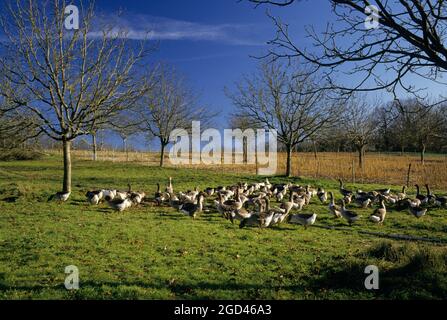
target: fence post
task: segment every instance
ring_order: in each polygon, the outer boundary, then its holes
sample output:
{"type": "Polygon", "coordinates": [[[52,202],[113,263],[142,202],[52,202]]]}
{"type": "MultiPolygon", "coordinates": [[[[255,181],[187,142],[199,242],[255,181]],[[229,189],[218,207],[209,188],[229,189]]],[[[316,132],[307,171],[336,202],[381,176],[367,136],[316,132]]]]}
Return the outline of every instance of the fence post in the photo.
{"type": "Polygon", "coordinates": [[[352,183],[355,184],[355,160],[352,160],[352,183]]]}
{"type": "Polygon", "coordinates": [[[407,177],[406,186],[409,187],[410,181],[411,170],[412,164],[410,163],[408,168],[407,177]]]}

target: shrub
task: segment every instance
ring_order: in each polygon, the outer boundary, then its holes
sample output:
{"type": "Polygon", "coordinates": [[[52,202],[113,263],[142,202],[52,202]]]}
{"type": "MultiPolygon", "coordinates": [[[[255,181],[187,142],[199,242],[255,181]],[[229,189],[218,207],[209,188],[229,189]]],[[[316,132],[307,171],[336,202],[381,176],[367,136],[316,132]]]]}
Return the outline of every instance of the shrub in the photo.
{"type": "Polygon", "coordinates": [[[10,150],[0,150],[0,161],[15,161],[34,160],[38,160],[42,158],[44,154],[40,152],[32,150],[20,149],[12,149],[10,150]]]}

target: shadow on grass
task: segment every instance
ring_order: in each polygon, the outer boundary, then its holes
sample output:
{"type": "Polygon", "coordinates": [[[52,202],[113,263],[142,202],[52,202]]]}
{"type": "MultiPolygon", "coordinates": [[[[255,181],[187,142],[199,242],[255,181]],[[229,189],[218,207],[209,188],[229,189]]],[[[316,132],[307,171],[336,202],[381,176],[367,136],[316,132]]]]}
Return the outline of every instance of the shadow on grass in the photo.
{"type": "Polygon", "coordinates": [[[137,290],[132,290],[132,288],[138,288],[150,291],[159,290],[168,290],[178,299],[213,299],[217,292],[226,292],[229,298],[234,294],[243,294],[247,298],[256,299],[260,299],[271,296],[272,293],[279,291],[302,292],[303,288],[301,285],[272,285],[269,283],[237,283],[233,281],[224,282],[192,281],[186,281],[171,279],[156,279],[147,282],[137,281],[127,281],[119,282],[79,281],[80,290],[68,292],[63,284],[51,285],[8,286],[0,281],[0,291],[6,291],[10,290],[27,292],[34,294],[38,294],[45,291],[52,290],[69,293],[70,297],[74,299],[122,299],[137,298],[140,296],[137,290]],[[211,292],[209,295],[203,292],[211,292]]]}
{"type": "Polygon", "coordinates": [[[447,295],[447,252],[442,249],[434,249],[430,247],[415,246],[414,244],[401,246],[387,242],[383,242],[377,246],[361,254],[354,258],[350,258],[338,264],[333,263],[325,269],[323,275],[311,281],[311,287],[316,290],[323,288],[334,290],[348,291],[354,294],[365,293],[364,282],[367,276],[364,272],[366,266],[375,265],[379,267],[380,289],[372,291],[376,297],[387,299],[445,299],[447,295]]]}
{"type": "MultiPolygon", "coordinates": [[[[80,282],[80,290],[68,293],[66,298],[75,299],[96,299],[111,298],[116,299],[141,298],[147,294],[150,298],[152,291],[164,292],[162,296],[173,297],[180,299],[211,299],[217,296],[226,296],[230,297],[239,296],[252,299],[263,299],[275,297],[277,292],[287,292],[297,298],[318,298],[322,293],[331,291],[353,299],[361,299],[366,297],[384,299],[445,299],[447,295],[447,253],[445,248],[427,247],[410,244],[401,245],[390,242],[382,242],[377,246],[353,256],[348,256],[328,262],[315,264],[306,274],[298,274],[288,283],[284,283],[280,280],[258,278],[258,282],[237,281],[231,278],[224,281],[162,278],[156,275],[151,277],[146,281],[138,279],[125,279],[121,282],[117,281],[95,281],[89,280],[80,282]],[[379,269],[379,278],[380,290],[368,291],[363,284],[367,275],[364,271],[367,265],[376,265],[379,269]]],[[[0,291],[23,291],[37,296],[41,293],[50,290],[55,290],[62,293],[67,292],[63,284],[51,285],[24,285],[12,286],[7,284],[4,275],[0,275],[0,291]]]]}

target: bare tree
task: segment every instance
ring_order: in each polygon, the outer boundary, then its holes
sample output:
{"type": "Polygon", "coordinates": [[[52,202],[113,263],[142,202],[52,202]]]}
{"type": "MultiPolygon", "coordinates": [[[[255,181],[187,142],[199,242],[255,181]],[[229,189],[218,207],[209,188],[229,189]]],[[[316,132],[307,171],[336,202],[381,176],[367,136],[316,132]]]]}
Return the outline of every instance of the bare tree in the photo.
{"type": "Polygon", "coordinates": [[[66,16],[64,15],[66,0],[52,0],[44,3],[34,0],[17,0],[6,4],[1,24],[7,40],[0,43],[2,55],[0,64],[13,90],[5,90],[1,93],[11,101],[21,104],[23,110],[30,112],[40,121],[39,128],[52,139],[63,142],[64,165],[63,192],[71,192],[71,143],[77,136],[89,134],[95,126],[101,126],[110,117],[124,109],[138,99],[145,90],[144,83],[136,80],[136,66],[147,53],[145,46],[129,42],[124,32],[118,32],[110,27],[105,26],[100,29],[93,29],[93,4],[88,7],[80,6],[80,27],[76,30],[67,30],[64,25],[66,16]]]}
{"type": "MultiPolygon", "coordinates": [[[[406,76],[411,75],[431,80],[440,83],[445,83],[442,76],[447,72],[447,47],[446,43],[447,17],[447,2],[442,0],[373,0],[329,0],[338,23],[329,25],[323,34],[319,34],[311,27],[306,30],[314,45],[312,49],[300,47],[295,43],[287,25],[272,17],[277,29],[277,35],[270,43],[275,47],[268,55],[274,59],[299,57],[309,63],[316,71],[322,67],[332,87],[341,87],[349,91],[367,91],[385,89],[395,92],[396,88],[400,87],[417,96],[420,88],[404,83],[406,76]],[[350,75],[357,73],[362,77],[356,85],[347,87],[335,84],[334,74],[338,76],[341,72],[350,75]],[[371,11],[364,10],[373,4],[378,10],[378,28],[366,28],[365,19],[371,16],[371,11]]],[[[267,4],[286,7],[298,4],[300,0],[248,0],[256,5],[267,4]]]]}
{"type": "MultiPolygon", "coordinates": [[[[240,114],[232,114],[229,120],[229,125],[231,129],[239,129],[243,131],[244,131],[248,129],[255,129],[255,123],[251,121],[249,116],[245,116],[240,114]]],[[[243,162],[246,164],[248,161],[248,140],[247,136],[243,136],[243,142],[242,140],[243,146],[242,145],[243,154],[243,162]]],[[[255,143],[255,147],[256,149],[256,145],[255,143]]],[[[256,155],[256,151],[255,149],[255,153],[256,155]]]]}
{"type": "Polygon", "coordinates": [[[367,100],[365,96],[361,96],[357,94],[352,96],[348,102],[345,110],[343,114],[341,124],[346,137],[354,147],[358,153],[359,167],[363,168],[366,148],[371,141],[377,129],[377,123],[373,120],[375,119],[374,108],[367,100]]]}
{"type": "Polygon", "coordinates": [[[287,159],[286,176],[292,176],[292,152],[295,147],[312,136],[318,131],[333,124],[336,118],[337,109],[334,103],[329,102],[323,91],[317,90],[318,86],[314,80],[305,73],[301,74],[297,71],[293,73],[288,71],[292,68],[275,63],[270,64],[262,64],[258,72],[250,77],[245,77],[243,81],[237,84],[234,92],[227,91],[227,95],[232,99],[234,105],[238,108],[237,112],[249,118],[251,122],[260,127],[277,130],[278,141],[286,147],[287,159]]]}
{"type": "Polygon", "coordinates": [[[197,102],[197,98],[187,86],[184,79],[173,70],[168,68],[161,68],[152,90],[147,93],[140,103],[140,114],[142,123],[141,131],[147,132],[149,136],[158,139],[160,146],[160,167],[164,167],[164,161],[165,151],[170,142],[170,135],[173,130],[181,128],[187,130],[191,129],[192,121],[201,121],[202,125],[208,125],[216,114],[212,113],[205,107],[198,106],[197,102]]]}
{"type": "Polygon", "coordinates": [[[122,140],[123,144],[123,151],[126,155],[126,161],[129,161],[128,139],[139,132],[142,132],[140,127],[143,122],[142,120],[138,118],[138,114],[133,110],[126,110],[120,113],[120,114],[110,121],[110,129],[118,134],[122,140]]]}
{"type": "Polygon", "coordinates": [[[21,113],[17,110],[4,105],[0,101],[0,143],[1,141],[0,149],[6,149],[15,148],[29,140],[38,137],[41,132],[38,128],[35,121],[31,115],[21,113]]]}
{"type": "Polygon", "coordinates": [[[424,105],[420,100],[414,99],[409,99],[394,105],[395,122],[398,130],[407,139],[406,144],[413,145],[419,150],[421,163],[425,164],[425,152],[430,144],[437,141],[441,141],[444,134],[444,125],[445,125],[442,106],[433,107],[434,104],[428,101],[424,105]]]}

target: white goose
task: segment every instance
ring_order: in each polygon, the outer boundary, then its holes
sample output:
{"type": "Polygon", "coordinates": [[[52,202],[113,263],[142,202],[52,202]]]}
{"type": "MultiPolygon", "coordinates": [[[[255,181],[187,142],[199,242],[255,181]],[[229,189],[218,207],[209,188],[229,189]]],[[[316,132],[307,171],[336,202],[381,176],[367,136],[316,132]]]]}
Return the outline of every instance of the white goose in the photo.
{"type": "Polygon", "coordinates": [[[131,207],[132,203],[130,199],[120,199],[118,198],[112,199],[108,196],[106,196],[105,199],[110,207],[116,211],[122,212],[123,211],[131,207]]]}

